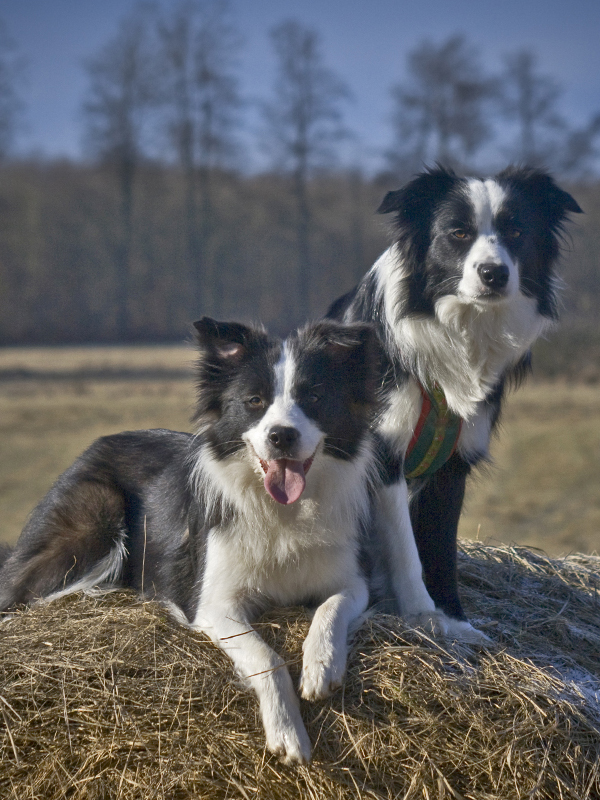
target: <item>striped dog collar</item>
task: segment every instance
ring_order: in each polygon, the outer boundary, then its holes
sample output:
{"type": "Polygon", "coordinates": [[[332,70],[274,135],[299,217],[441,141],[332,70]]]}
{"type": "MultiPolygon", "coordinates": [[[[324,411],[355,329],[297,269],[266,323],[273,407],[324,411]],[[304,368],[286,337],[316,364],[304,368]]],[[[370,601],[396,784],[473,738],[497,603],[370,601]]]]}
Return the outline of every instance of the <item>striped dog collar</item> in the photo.
{"type": "Polygon", "coordinates": [[[419,384],[422,400],[420,416],[405,455],[404,472],[406,478],[426,477],[438,470],[451,456],[456,448],[463,421],[453,412],[449,410],[443,389],[435,383],[430,389],[419,384]]]}

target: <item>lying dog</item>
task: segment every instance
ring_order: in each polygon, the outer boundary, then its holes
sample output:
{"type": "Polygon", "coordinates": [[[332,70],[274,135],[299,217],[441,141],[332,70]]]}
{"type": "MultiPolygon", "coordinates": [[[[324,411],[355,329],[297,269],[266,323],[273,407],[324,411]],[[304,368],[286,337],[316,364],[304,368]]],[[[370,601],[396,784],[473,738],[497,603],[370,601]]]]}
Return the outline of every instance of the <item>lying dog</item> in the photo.
{"type": "Polygon", "coordinates": [[[360,532],[369,512],[369,486],[375,470],[375,449],[369,426],[375,402],[378,348],[372,326],[323,322],[308,326],[281,342],[256,329],[204,318],[195,324],[199,348],[197,420],[201,429],[196,436],[165,430],[127,432],[98,439],[60,478],[32,514],[14,550],[0,570],[0,610],[6,610],[44,597],[49,599],[98,586],[124,586],[169,603],[195,629],[206,632],[232,659],[236,668],[258,694],[268,747],[289,762],[308,762],[312,750],[286,665],[251,627],[251,621],[269,606],[309,603],[317,606],[303,649],[301,692],[305,699],[325,698],[342,680],[346,666],[348,626],[367,608],[368,589],[359,558],[360,532]]]}
{"type": "Polygon", "coordinates": [[[377,428],[388,447],[386,484],[377,495],[376,526],[385,544],[377,587],[380,595],[393,597],[402,614],[417,622],[430,621],[441,632],[469,641],[486,640],[466,620],[457,589],[457,530],[467,477],[473,466],[488,459],[490,437],[497,424],[507,386],[519,383],[529,370],[529,348],[558,315],[554,269],[566,214],[581,212],[579,205],[542,170],[512,167],[487,180],[459,177],[449,169],[437,168],[424,172],[399,190],[387,193],[378,213],[395,215],[395,241],[353,291],[333,303],[327,316],[344,322],[373,321],[385,351],[384,410],[377,428]]]}

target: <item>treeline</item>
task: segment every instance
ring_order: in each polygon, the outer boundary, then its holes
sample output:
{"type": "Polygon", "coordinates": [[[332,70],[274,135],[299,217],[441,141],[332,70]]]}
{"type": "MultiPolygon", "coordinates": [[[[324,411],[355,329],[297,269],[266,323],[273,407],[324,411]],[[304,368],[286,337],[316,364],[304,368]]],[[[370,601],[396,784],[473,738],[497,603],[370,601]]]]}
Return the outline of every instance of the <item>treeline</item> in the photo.
{"type": "MultiPolygon", "coordinates": [[[[321,316],[331,301],[350,288],[373,262],[388,242],[386,219],[373,214],[390,183],[351,173],[324,174],[311,179],[306,189],[312,210],[310,236],[312,279],[307,285],[309,310],[306,316],[298,308],[296,287],[302,276],[297,254],[296,208],[290,178],[276,174],[248,177],[222,171],[213,175],[213,228],[205,246],[205,269],[202,273],[190,264],[185,232],[185,179],[176,168],[149,164],[140,170],[134,194],[127,315],[131,341],[160,341],[180,339],[189,332],[189,323],[203,314],[260,322],[281,333],[306,318],[321,316]]],[[[63,162],[6,165],[0,172],[0,344],[99,342],[124,341],[118,318],[123,289],[116,251],[121,235],[117,184],[111,169],[63,162]]],[[[600,275],[597,267],[600,250],[600,186],[570,187],[586,212],[573,229],[561,270],[566,286],[564,316],[581,324],[600,322],[600,275]]]]}
{"type": "MultiPolygon", "coordinates": [[[[189,262],[185,231],[185,179],[176,169],[149,165],[141,169],[136,184],[130,251],[130,274],[127,312],[132,341],[162,341],[182,338],[189,330],[189,323],[203,314],[261,322],[280,332],[301,321],[296,296],[298,269],[294,203],[289,179],[275,174],[249,177],[223,172],[214,175],[213,229],[205,247],[205,268],[202,273],[189,262]]],[[[0,173],[0,344],[87,342],[112,342],[123,340],[118,314],[122,304],[122,283],[116,251],[121,235],[117,188],[112,170],[62,162],[54,164],[23,164],[6,166],[0,173]]],[[[315,177],[307,189],[314,215],[311,231],[311,257],[313,278],[307,287],[310,306],[308,317],[322,315],[330,301],[351,287],[381,250],[387,239],[381,220],[372,214],[385,190],[355,173],[315,177]]]]}

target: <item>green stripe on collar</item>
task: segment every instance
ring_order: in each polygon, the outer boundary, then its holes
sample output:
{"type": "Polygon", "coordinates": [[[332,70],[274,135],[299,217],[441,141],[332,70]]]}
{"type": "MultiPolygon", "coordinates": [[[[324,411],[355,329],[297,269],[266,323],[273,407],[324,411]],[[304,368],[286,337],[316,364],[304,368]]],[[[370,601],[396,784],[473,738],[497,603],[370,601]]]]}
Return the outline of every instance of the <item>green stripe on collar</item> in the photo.
{"type": "Polygon", "coordinates": [[[462,425],[462,419],[449,409],[443,390],[439,385],[435,384],[430,389],[419,384],[422,396],[422,402],[420,416],[405,456],[404,471],[406,479],[429,476],[442,467],[455,451],[462,425]]]}

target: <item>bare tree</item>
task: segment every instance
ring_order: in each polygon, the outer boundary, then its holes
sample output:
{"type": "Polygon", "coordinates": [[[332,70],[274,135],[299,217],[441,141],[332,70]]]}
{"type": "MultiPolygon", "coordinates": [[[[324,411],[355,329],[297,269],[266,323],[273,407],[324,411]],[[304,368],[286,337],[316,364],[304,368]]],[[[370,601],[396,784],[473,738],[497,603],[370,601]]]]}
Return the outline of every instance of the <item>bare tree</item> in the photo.
{"type": "Polygon", "coordinates": [[[277,74],[272,102],[264,103],[262,108],[265,125],[265,145],[271,154],[274,166],[292,174],[296,212],[296,233],[298,253],[297,286],[298,319],[306,319],[310,316],[311,259],[310,243],[311,221],[308,181],[315,168],[331,163],[335,156],[333,145],[347,134],[342,124],[341,102],[349,98],[349,91],[343,82],[323,63],[318,32],[289,19],[272,30],[271,37],[277,61],[277,74]]]}
{"type": "Polygon", "coordinates": [[[84,105],[86,124],[86,142],[89,151],[103,163],[114,167],[119,184],[121,232],[116,254],[116,266],[118,273],[117,327],[121,338],[128,339],[131,334],[130,318],[131,278],[131,254],[133,231],[133,210],[135,177],[144,154],[149,113],[157,104],[157,67],[154,48],[151,41],[152,32],[153,8],[148,5],[140,5],[121,24],[117,34],[86,66],[90,81],[88,98],[84,105]]]}
{"type": "Polygon", "coordinates": [[[557,134],[561,144],[566,130],[566,124],[557,110],[557,102],[561,94],[561,89],[552,77],[538,73],[536,55],[529,50],[524,49],[507,56],[505,60],[506,67],[501,79],[501,108],[505,117],[517,125],[517,142],[511,153],[512,157],[528,164],[550,164],[554,158],[559,145],[557,134]]]}
{"type": "Polygon", "coordinates": [[[586,180],[597,177],[598,163],[600,156],[600,113],[596,113],[583,127],[569,131],[563,146],[560,150],[560,157],[557,167],[561,173],[573,179],[586,180]]]}
{"type": "Polygon", "coordinates": [[[394,132],[394,144],[386,156],[393,170],[405,174],[421,168],[423,164],[437,160],[449,165],[461,164],[493,136],[485,115],[485,103],[494,96],[496,89],[495,81],[485,76],[479,64],[478,53],[468,46],[463,36],[455,35],[438,45],[425,41],[408,55],[408,81],[392,88],[394,107],[392,121],[394,132]]]}
{"type": "Polygon", "coordinates": [[[190,266],[191,282],[196,288],[193,294],[194,313],[199,307],[214,311],[222,294],[219,270],[210,267],[209,246],[215,224],[215,209],[213,181],[215,170],[229,164],[237,151],[235,131],[239,123],[238,114],[241,105],[236,74],[236,56],[241,40],[230,23],[227,2],[216,0],[197,1],[188,0],[176,7],[170,18],[160,24],[165,91],[164,99],[169,111],[167,120],[168,136],[183,173],[185,186],[185,219],[188,262],[190,266]]]}
{"type": "Polygon", "coordinates": [[[24,61],[18,56],[16,44],[10,36],[3,21],[0,19],[0,159],[4,159],[10,151],[13,145],[21,114],[23,110],[23,104],[19,96],[18,87],[23,75],[24,61]]]}

